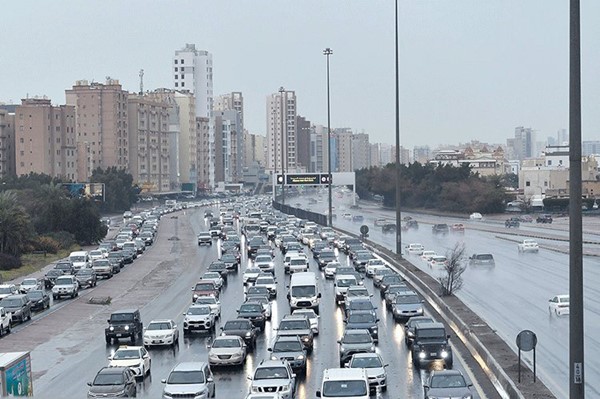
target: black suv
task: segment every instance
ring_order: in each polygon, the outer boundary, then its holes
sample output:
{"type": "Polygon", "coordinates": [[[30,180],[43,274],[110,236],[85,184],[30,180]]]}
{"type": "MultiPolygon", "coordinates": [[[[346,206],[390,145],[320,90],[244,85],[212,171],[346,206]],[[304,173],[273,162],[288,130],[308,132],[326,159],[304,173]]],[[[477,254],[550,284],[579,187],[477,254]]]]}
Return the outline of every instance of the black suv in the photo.
{"type": "Polygon", "coordinates": [[[113,339],[118,340],[121,338],[130,338],[132,344],[136,343],[136,337],[142,337],[143,331],[143,324],[141,320],[141,316],[139,310],[135,309],[127,309],[113,312],[108,320],[109,326],[105,330],[105,335],[106,343],[110,344],[113,339]]]}
{"type": "Polygon", "coordinates": [[[453,365],[453,360],[452,349],[448,341],[450,337],[446,332],[444,325],[438,322],[422,322],[415,325],[414,330],[414,334],[412,350],[412,359],[413,363],[416,367],[420,368],[422,364],[432,361],[440,360],[444,362],[447,369],[451,369],[453,365]]]}
{"type": "Polygon", "coordinates": [[[442,235],[447,235],[449,232],[449,226],[446,224],[434,224],[432,227],[432,233],[437,235],[441,234],[442,235]]]}
{"type": "Polygon", "coordinates": [[[539,216],[538,216],[536,220],[537,223],[551,224],[553,220],[551,215],[549,214],[543,214],[539,216]]]}
{"type": "Polygon", "coordinates": [[[511,217],[511,218],[506,220],[505,223],[505,227],[508,228],[514,227],[515,228],[519,228],[520,226],[520,221],[518,217],[511,217]]]}

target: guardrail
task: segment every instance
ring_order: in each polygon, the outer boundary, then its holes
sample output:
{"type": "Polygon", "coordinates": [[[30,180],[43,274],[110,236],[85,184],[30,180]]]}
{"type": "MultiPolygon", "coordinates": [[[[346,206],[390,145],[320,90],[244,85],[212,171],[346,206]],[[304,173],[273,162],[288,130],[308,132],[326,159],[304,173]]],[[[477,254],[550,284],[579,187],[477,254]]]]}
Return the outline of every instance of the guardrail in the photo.
{"type": "Polygon", "coordinates": [[[272,206],[276,209],[284,213],[289,215],[293,215],[299,218],[308,220],[316,223],[323,226],[327,226],[327,216],[319,213],[313,212],[303,209],[294,207],[274,201],[273,200],[272,206]]]}

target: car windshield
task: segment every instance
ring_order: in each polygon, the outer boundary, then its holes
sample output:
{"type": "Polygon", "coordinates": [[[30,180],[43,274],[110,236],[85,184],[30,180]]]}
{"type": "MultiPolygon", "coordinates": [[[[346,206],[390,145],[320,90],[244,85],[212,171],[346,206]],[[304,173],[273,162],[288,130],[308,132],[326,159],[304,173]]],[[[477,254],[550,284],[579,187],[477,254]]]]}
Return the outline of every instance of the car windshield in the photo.
{"type": "Polygon", "coordinates": [[[308,310],[300,309],[293,312],[294,315],[304,315],[310,319],[315,318],[316,318],[316,313],[312,310],[308,310]]]}
{"type": "Polygon", "coordinates": [[[247,269],[246,269],[245,273],[248,274],[258,274],[262,272],[259,268],[251,267],[247,269]]]}
{"type": "Polygon", "coordinates": [[[115,314],[112,314],[111,317],[111,322],[128,322],[133,320],[133,314],[129,313],[119,313],[115,314]]]}
{"type": "Polygon", "coordinates": [[[436,339],[445,338],[446,334],[444,329],[420,329],[419,328],[418,333],[419,338],[425,338],[436,339]]]}
{"type": "Polygon", "coordinates": [[[254,376],[254,380],[277,379],[285,379],[289,378],[288,372],[285,367],[262,367],[257,369],[254,376]]]}
{"type": "Polygon", "coordinates": [[[37,285],[37,280],[35,279],[26,279],[22,281],[21,285],[37,285]]]}
{"type": "Polygon", "coordinates": [[[420,298],[416,295],[400,295],[395,297],[395,303],[400,304],[415,304],[420,302],[420,298]]]}
{"type": "Polygon", "coordinates": [[[343,339],[342,342],[349,344],[364,343],[369,343],[372,341],[371,337],[369,333],[362,333],[358,334],[346,334],[343,339]]]}
{"type": "Polygon", "coordinates": [[[132,359],[136,359],[140,358],[140,355],[139,350],[135,349],[136,350],[130,349],[120,349],[115,352],[113,356],[113,360],[121,360],[132,359]]]}
{"type": "Polygon", "coordinates": [[[83,256],[73,256],[69,258],[71,259],[70,260],[74,262],[85,262],[85,257],[83,256]]]}
{"type": "Polygon", "coordinates": [[[216,304],[216,298],[212,297],[200,297],[202,298],[197,298],[195,302],[197,303],[195,304],[216,304]]]}
{"type": "Polygon", "coordinates": [[[316,287],[314,286],[293,286],[291,290],[291,296],[296,297],[308,297],[316,295],[316,287]]]}
{"type": "Polygon", "coordinates": [[[0,301],[0,305],[3,307],[9,308],[14,307],[20,307],[22,303],[20,299],[7,297],[9,298],[5,298],[0,301]]]}
{"type": "Polygon", "coordinates": [[[569,297],[559,297],[558,299],[559,303],[569,303],[570,301],[569,302],[569,297]]]}
{"type": "Polygon", "coordinates": [[[124,378],[123,373],[99,373],[94,380],[93,385],[99,386],[120,385],[124,385],[124,378]]]}
{"type": "Polygon", "coordinates": [[[259,263],[268,263],[272,261],[272,260],[271,256],[267,255],[256,256],[256,262],[259,263]]]}
{"type": "Polygon", "coordinates": [[[158,322],[154,323],[150,323],[146,329],[151,331],[154,330],[171,330],[171,324],[167,322],[158,322]]]}
{"type": "Polygon", "coordinates": [[[195,289],[197,291],[213,290],[214,289],[214,285],[211,283],[204,283],[200,284],[196,284],[195,289]]]}
{"type": "Polygon", "coordinates": [[[209,273],[205,273],[203,277],[205,279],[220,279],[221,277],[221,275],[217,272],[207,272],[209,273]]]}
{"type": "Polygon", "coordinates": [[[241,342],[237,339],[217,339],[213,342],[212,347],[215,348],[237,348],[241,347],[241,342]]]}
{"type": "Polygon", "coordinates": [[[353,359],[350,365],[351,368],[374,368],[383,367],[381,360],[378,356],[370,356],[368,357],[357,357],[353,359]]]}
{"type": "Polygon", "coordinates": [[[227,254],[222,256],[221,260],[225,262],[235,261],[236,259],[235,255],[227,254]]]}
{"type": "Polygon", "coordinates": [[[308,329],[309,327],[306,320],[282,320],[279,326],[279,330],[287,331],[291,330],[295,330],[308,329]]]}
{"type": "Polygon", "coordinates": [[[31,292],[27,293],[27,297],[31,299],[40,299],[43,297],[43,293],[40,291],[29,291],[31,292]]]}
{"type": "Polygon", "coordinates": [[[260,277],[256,280],[255,284],[257,285],[261,285],[274,284],[275,282],[273,278],[269,277],[260,277]]]}
{"type": "Polygon", "coordinates": [[[367,313],[365,314],[353,314],[348,317],[348,323],[374,323],[377,321],[376,320],[375,316],[371,313],[367,313]]]}
{"type": "Polygon", "coordinates": [[[90,269],[82,269],[76,273],[76,276],[85,276],[92,275],[92,270],[90,269]]]}
{"type": "Polygon", "coordinates": [[[71,267],[72,267],[70,263],[60,263],[55,266],[56,269],[71,269],[71,267]]]}
{"type": "Polygon", "coordinates": [[[197,370],[193,370],[189,371],[172,371],[169,376],[167,382],[169,384],[201,384],[205,382],[204,375],[203,371],[197,370]]]}
{"type": "Polygon", "coordinates": [[[301,342],[297,341],[277,341],[273,347],[273,352],[297,352],[302,351],[304,346],[301,342]]]}
{"type": "Polygon", "coordinates": [[[371,302],[369,301],[358,300],[354,300],[350,302],[349,307],[352,310],[370,310],[374,308],[371,302]]]}
{"type": "Polygon", "coordinates": [[[249,329],[249,322],[243,321],[229,321],[224,325],[224,330],[245,330],[249,329]]]}
{"type": "Polygon", "coordinates": [[[352,278],[351,280],[350,278],[346,279],[345,278],[343,279],[339,279],[336,281],[336,285],[339,287],[348,287],[353,285],[357,285],[356,279],[352,278]]]}
{"type": "Polygon", "coordinates": [[[467,385],[462,375],[434,375],[430,381],[430,388],[451,388],[466,387],[467,385]]]}
{"type": "MultiPolygon", "coordinates": [[[[51,270],[47,272],[46,275],[50,277],[53,276],[63,275],[62,274],[64,273],[60,270],[51,270]]],[[[1,293],[1,288],[0,291],[1,293]]]]}
{"type": "Polygon", "coordinates": [[[413,317],[407,322],[406,327],[409,328],[414,328],[415,324],[421,322],[433,322],[434,320],[430,318],[423,318],[413,317]]]}
{"type": "Polygon", "coordinates": [[[193,306],[188,309],[187,314],[190,315],[206,315],[211,313],[211,311],[209,307],[205,306],[193,306]]]}
{"type": "Polygon", "coordinates": [[[68,277],[60,277],[56,279],[56,285],[68,285],[73,283],[73,282],[72,278],[68,277]]]}
{"type": "Polygon", "coordinates": [[[337,380],[333,381],[328,381],[324,382],[322,395],[325,397],[362,397],[367,395],[368,391],[366,382],[362,380],[337,380]]]}
{"type": "Polygon", "coordinates": [[[302,265],[306,264],[306,260],[302,258],[294,258],[296,259],[291,259],[290,262],[291,265],[302,265]]]}
{"type": "Polygon", "coordinates": [[[240,313],[251,313],[262,312],[262,306],[259,304],[244,304],[240,306],[240,313]]]}
{"type": "Polygon", "coordinates": [[[475,259],[480,260],[492,260],[493,258],[491,254],[479,254],[481,255],[476,255],[475,259]]]}
{"type": "Polygon", "coordinates": [[[268,289],[265,287],[255,286],[253,286],[248,288],[247,294],[268,294],[268,289]]]}

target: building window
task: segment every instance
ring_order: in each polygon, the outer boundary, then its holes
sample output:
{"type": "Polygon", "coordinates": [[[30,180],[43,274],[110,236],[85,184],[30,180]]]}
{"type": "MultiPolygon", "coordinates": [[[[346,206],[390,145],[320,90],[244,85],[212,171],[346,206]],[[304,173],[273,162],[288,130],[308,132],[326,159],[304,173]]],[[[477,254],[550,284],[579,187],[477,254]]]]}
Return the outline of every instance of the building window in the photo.
{"type": "Polygon", "coordinates": [[[181,79],[184,79],[184,75],[182,73],[180,76],[181,79]]]}
{"type": "Polygon", "coordinates": [[[181,63],[183,66],[184,62],[184,59],[181,59],[181,63]]]}
{"type": "Polygon", "coordinates": [[[178,67],[176,67],[174,69],[176,73],[178,71],[178,67]]]}
{"type": "Polygon", "coordinates": [[[178,60],[176,58],[174,61],[175,64],[178,64],[178,60]]]}
{"type": "Polygon", "coordinates": [[[525,184],[526,187],[530,187],[531,186],[531,182],[530,181],[526,181],[525,184]]]}
{"type": "MultiPolygon", "coordinates": [[[[185,87],[185,82],[182,82],[181,85],[181,87],[185,87]]],[[[176,85],[177,87],[177,84],[176,85]]]]}
{"type": "Polygon", "coordinates": [[[178,75],[175,75],[175,79],[178,79],[178,75]]]}

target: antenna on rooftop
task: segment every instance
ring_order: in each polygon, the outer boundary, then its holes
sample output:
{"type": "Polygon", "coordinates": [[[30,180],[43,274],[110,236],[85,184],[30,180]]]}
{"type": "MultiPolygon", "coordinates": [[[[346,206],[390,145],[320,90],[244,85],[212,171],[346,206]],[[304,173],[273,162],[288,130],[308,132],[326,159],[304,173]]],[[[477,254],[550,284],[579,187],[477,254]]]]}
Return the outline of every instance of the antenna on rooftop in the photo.
{"type": "Polygon", "coordinates": [[[139,94],[142,95],[143,93],[143,82],[144,70],[142,69],[141,68],[139,72],[140,82],[140,89],[139,94]]]}

